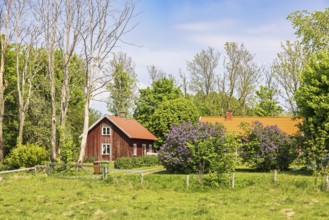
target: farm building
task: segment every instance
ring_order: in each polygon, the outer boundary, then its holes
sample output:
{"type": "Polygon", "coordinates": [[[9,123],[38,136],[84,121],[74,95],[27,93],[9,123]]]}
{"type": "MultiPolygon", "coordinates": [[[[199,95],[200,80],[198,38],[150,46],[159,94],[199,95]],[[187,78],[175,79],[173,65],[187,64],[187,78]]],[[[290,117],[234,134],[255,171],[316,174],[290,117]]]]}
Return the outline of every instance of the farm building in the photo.
{"type": "Polygon", "coordinates": [[[217,123],[223,124],[227,132],[234,132],[239,135],[243,134],[244,130],[242,129],[241,125],[246,124],[251,124],[257,121],[261,123],[265,126],[274,125],[278,126],[278,128],[289,135],[293,135],[298,133],[300,129],[296,126],[303,121],[301,119],[297,119],[291,116],[273,117],[253,116],[234,116],[233,118],[233,113],[230,111],[228,111],[225,117],[221,116],[201,116],[199,120],[200,122],[217,123]]]}
{"type": "Polygon", "coordinates": [[[129,157],[146,155],[154,152],[154,143],[157,139],[156,137],[138,122],[134,119],[125,117],[123,113],[119,116],[104,115],[89,128],[86,149],[85,158],[92,157],[99,161],[112,161],[120,157],[129,157]]]}

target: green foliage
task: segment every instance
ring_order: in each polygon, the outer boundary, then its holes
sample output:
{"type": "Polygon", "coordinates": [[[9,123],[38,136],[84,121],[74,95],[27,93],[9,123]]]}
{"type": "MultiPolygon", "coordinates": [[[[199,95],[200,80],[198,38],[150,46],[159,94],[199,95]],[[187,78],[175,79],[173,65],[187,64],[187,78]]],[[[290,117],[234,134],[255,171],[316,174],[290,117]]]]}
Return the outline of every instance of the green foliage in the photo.
{"type": "Polygon", "coordinates": [[[66,164],[73,162],[74,160],[73,155],[74,157],[75,146],[72,136],[68,130],[67,128],[65,133],[62,129],[59,129],[61,139],[61,143],[60,154],[59,156],[61,161],[66,164]]]}
{"type": "Polygon", "coordinates": [[[87,160],[86,158],[84,162],[87,163],[94,163],[95,161],[95,157],[88,157],[87,160]]]}
{"type": "MultiPolygon", "coordinates": [[[[30,107],[27,109],[23,137],[23,144],[30,143],[41,146],[50,146],[51,126],[50,113],[50,87],[47,78],[47,73],[46,64],[47,58],[45,49],[41,48],[33,48],[31,52],[37,54],[34,59],[39,59],[34,62],[35,73],[32,83],[32,94],[30,102],[30,107]]],[[[70,150],[67,149],[68,145],[64,143],[64,151],[61,151],[64,155],[65,160],[73,160],[68,158],[74,158],[75,151],[73,146],[80,141],[79,137],[81,133],[83,120],[83,99],[84,93],[82,85],[84,84],[83,78],[80,74],[83,72],[81,60],[74,54],[70,64],[70,94],[69,92],[70,99],[65,131],[63,132],[67,136],[63,139],[58,139],[57,142],[61,141],[68,138],[69,140],[70,150]]],[[[18,106],[17,83],[15,67],[15,58],[14,54],[10,54],[6,59],[6,70],[5,79],[8,83],[6,90],[6,105],[4,121],[4,135],[5,155],[8,155],[11,150],[15,148],[18,134],[18,106]]],[[[57,49],[55,58],[56,94],[57,99],[56,102],[58,108],[60,105],[61,88],[63,77],[63,52],[57,49]]]]}
{"type": "Polygon", "coordinates": [[[303,154],[307,164],[311,166],[315,172],[327,172],[328,166],[323,164],[324,158],[328,156],[329,146],[329,140],[328,136],[329,132],[329,55],[326,53],[318,53],[313,56],[309,64],[303,73],[302,81],[302,85],[296,94],[297,105],[300,109],[300,114],[303,118],[303,124],[301,125],[301,129],[304,133],[303,154]]]}
{"type": "Polygon", "coordinates": [[[197,109],[194,104],[190,101],[182,97],[172,100],[168,100],[161,103],[150,118],[151,123],[150,126],[150,131],[158,138],[157,143],[158,145],[162,145],[164,141],[166,135],[170,130],[172,126],[188,121],[193,122],[191,123],[197,122],[200,115],[197,109]]]}
{"type": "Polygon", "coordinates": [[[284,111],[282,107],[278,105],[278,100],[277,102],[274,98],[275,90],[266,86],[260,86],[260,90],[256,91],[256,94],[259,101],[256,105],[255,107],[255,111],[256,115],[261,116],[277,116],[284,111]]]}
{"type": "Polygon", "coordinates": [[[147,87],[146,89],[140,89],[139,92],[140,93],[139,98],[135,99],[135,103],[136,107],[134,113],[134,118],[138,121],[145,127],[150,130],[154,131],[153,126],[155,122],[151,119],[155,113],[155,110],[164,102],[174,100],[183,96],[180,88],[175,87],[175,83],[173,79],[165,77],[161,79],[152,83],[151,87],[147,87]]]}
{"type": "Polygon", "coordinates": [[[4,163],[8,168],[12,169],[24,167],[32,167],[36,165],[40,165],[45,163],[45,162],[49,161],[49,155],[47,151],[44,147],[42,147],[32,144],[23,145],[19,144],[16,148],[12,150],[8,156],[5,159],[4,163]]]}
{"type": "Polygon", "coordinates": [[[297,11],[292,13],[288,16],[288,20],[290,20],[295,30],[295,33],[297,36],[302,38],[302,42],[307,50],[312,53],[319,51],[328,49],[329,42],[329,38],[328,34],[329,30],[328,22],[329,12],[329,8],[327,8],[323,11],[316,11],[312,13],[305,11],[297,11]]]}
{"type": "Polygon", "coordinates": [[[136,76],[129,66],[122,66],[125,64],[119,63],[112,63],[113,69],[114,67],[114,72],[112,73],[113,77],[113,82],[109,83],[107,88],[110,93],[108,109],[116,115],[117,115],[121,112],[125,112],[128,114],[132,104],[131,105],[134,94],[134,92],[136,85],[136,76]]]}
{"type": "Polygon", "coordinates": [[[126,157],[118,158],[115,160],[114,167],[118,169],[129,169],[142,167],[146,167],[158,165],[160,164],[158,156],[144,156],[140,157],[132,157],[130,158],[126,157]]]}
{"type": "Polygon", "coordinates": [[[207,95],[205,95],[200,91],[199,91],[191,98],[193,102],[198,109],[200,113],[200,115],[205,116],[215,116],[224,115],[226,109],[225,108],[222,101],[223,99],[223,93],[211,92],[207,95]]]}
{"type": "Polygon", "coordinates": [[[234,172],[237,161],[237,157],[238,141],[237,137],[231,134],[226,133],[220,138],[211,136],[207,139],[195,140],[194,143],[187,143],[188,147],[190,150],[192,158],[192,162],[194,165],[194,169],[197,170],[200,177],[202,183],[203,174],[211,172],[211,176],[218,175],[214,182],[218,182],[221,178],[217,178],[225,173],[229,173],[234,172]]]}

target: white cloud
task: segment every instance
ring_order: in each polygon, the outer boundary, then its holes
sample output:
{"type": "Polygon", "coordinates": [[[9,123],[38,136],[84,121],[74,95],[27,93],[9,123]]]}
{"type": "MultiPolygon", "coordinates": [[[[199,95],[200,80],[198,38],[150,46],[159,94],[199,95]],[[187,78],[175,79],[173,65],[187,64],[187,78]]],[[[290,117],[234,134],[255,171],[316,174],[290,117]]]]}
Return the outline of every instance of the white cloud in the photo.
{"type": "Polygon", "coordinates": [[[214,22],[191,22],[179,24],[175,26],[176,29],[186,31],[210,31],[214,30],[219,29],[230,27],[236,24],[237,22],[236,20],[230,19],[224,19],[214,22]]]}

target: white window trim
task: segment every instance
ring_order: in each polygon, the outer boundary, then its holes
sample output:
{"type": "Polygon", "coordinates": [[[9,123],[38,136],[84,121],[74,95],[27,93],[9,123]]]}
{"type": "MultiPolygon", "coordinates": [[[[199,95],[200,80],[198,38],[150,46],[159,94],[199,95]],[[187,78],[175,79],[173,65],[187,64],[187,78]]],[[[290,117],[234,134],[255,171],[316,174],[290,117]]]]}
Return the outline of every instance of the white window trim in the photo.
{"type": "Polygon", "coordinates": [[[142,155],[145,156],[147,155],[147,145],[146,144],[142,144],[142,155]]]}
{"type": "Polygon", "coordinates": [[[137,145],[135,142],[133,145],[133,156],[137,156],[137,145]]]}
{"type": "Polygon", "coordinates": [[[102,135],[111,135],[111,127],[109,126],[103,126],[102,129],[102,135]],[[105,130],[106,132],[105,131],[104,133],[104,129],[107,129],[105,130]],[[107,132],[108,131],[108,134],[107,132]]]}
{"type": "Polygon", "coordinates": [[[111,144],[109,143],[102,143],[101,146],[101,154],[104,155],[110,155],[111,151],[111,144]],[[107,153],[103,153],[104,151],[104,146],[106,149],[108,144],[109,147],[108,148],[109,152],[107,153]]]}
{"type": "Polygon", "coordinates": [[[148,148],[149,152],[152,152],[152,148],[153,148],[152,144],[149,144],[149,150],[148,148]]]}

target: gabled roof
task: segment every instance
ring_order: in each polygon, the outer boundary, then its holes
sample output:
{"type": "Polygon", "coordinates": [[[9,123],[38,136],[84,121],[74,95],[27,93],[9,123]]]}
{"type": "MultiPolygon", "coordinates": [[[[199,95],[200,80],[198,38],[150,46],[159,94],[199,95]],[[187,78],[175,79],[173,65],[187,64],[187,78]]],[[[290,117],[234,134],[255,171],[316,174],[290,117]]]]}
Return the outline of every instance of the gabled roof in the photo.
{"type": "Polygon", "coordinates": [[[99,122],[103,120],[105,118],[108,120],[117,127],[131,139],[136,139],[153,140],[157,140],[157,138],[149,131],[138,122],[134,119],[130,118],[123,118],[115,116],[107,115],[105,115],[102,117],[91,126],[88,131],[89,131],[99,124],[99,122]]]}
{"type": "Polygon", "coordinates": [[[298,130],[297,124],[302,122],[302,120],[300,119],[296,119],[292,117],[288,116],[280,117],[241,117],[235,116],[230,119],[226,119],[225,117],[221,116],[201,116],[199,120],[201,122],[206,122],[216,124],[214,123],[219,123],[223,124],[226,129],[226,131],[231,132],[235,132],[239,134],[243,134],[244,132],[240,125],[242,124],[240,123],[245,123],[252,124],[252,123],[257,121],[261,123],[265,126],[273,125],[277,125],[279,129],[288,134],[288,135],[292,135],[298,133],[299,129],[298,130]]]}

